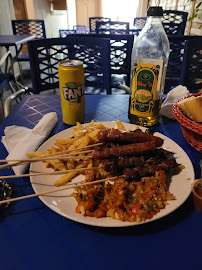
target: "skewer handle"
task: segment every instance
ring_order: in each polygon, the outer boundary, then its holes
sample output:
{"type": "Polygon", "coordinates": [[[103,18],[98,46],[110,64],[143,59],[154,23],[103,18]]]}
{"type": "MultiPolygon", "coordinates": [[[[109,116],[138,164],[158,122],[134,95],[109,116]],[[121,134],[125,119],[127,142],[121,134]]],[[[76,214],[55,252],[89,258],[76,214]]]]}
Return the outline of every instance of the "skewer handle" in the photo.
{"type": "MultiPolygon", "coordinates": [[[[59,160],[74,159],[78,158],[81,159],[92,158],[92,156],[72,156],[67,155],[63,156],[55,156],[55,159],[54,157],[50,157],[44,158],[45,157],[39,158],[30,159],[14,160],[8,160],[6,161],[11,162],[16,161],[16,162],[3,165],[0,165],[0,169],[2,169],[12,167],[29,163],[32,163],[42,161],[52,160],[59,159],[59,160]]],[[[87,151],[84,152],[86,153],[91,152],[91,150],[87,151]]],[[[79,154],[82,152],[78,153],[79,154]]]]}
{"type": "Polygon", "coordinates": [[[9,179],[13,178],[28,177],[32,176],[49,175],[57,175],[64,174],[75,171],[79,171],[95,169],[100,169],[104,167],[92,167],[90,168],[83,168],[73,169],[61,171],[46,172],[32,173],[28,174],[14,175],[4,176],[0,176],[0,179],[9,179]]]}
{"type": "Polygon", "coordinates": [[[68,186],[61,188],[57,189],[59,188],[53,190],[39,193],[23,196],[15,198],[5,200],[1,201],[0,200],[0,205],[4,203],[9,203],[11,202],[20,200],[25,199],[36,197],[42,196],[53,193],[60,191],[62,191],[77,187],[89,185],[94,184],[100,183],[101,182],[113,180],[117,178],[117,176],[109,178],[94,181],[90,182],[84,183],[79,182],[79,184],[75,184],[74,186],[68,186]]]}

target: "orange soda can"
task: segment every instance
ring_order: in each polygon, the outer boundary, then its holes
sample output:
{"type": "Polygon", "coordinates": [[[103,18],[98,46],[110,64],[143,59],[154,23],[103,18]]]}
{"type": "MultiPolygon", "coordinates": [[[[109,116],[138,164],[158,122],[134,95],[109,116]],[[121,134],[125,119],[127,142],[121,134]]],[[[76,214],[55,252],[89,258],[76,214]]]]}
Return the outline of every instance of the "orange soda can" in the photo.
{"type": "Polygon", "coordinates": [[[78,122],[83,123],[85,120],[85,101],[84,78],[84,72],[83,63],[78,60],[64,60],[59,63],[58,70],[59,80],[60,92],[61,102],[61,106],[63,117],[63,122],[69,125],[74,125],[78,122]]]}

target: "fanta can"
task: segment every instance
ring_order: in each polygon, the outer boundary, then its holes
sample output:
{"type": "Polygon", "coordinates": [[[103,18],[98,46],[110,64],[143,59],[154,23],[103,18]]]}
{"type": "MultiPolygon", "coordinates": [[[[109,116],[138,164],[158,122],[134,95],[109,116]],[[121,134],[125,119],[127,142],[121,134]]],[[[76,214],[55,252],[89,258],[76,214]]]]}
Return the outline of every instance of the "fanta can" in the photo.
{"type": "Polygon", "coordinates": [[[78,122],[83,123],[85,120],[85,101],[84,78],[84,72],[83,63],[78,60],[64,60],[59,63],[58,70],[59,80],[60,92],[61,102],[61,106],[63,117],[63,122],[69,125],[74,125],[78,122]]]}

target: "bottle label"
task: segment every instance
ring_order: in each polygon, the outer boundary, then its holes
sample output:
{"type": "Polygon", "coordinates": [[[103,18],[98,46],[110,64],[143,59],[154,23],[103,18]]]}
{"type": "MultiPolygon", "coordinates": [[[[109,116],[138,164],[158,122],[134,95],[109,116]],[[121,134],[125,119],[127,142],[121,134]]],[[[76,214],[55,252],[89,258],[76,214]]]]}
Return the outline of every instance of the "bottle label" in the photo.
{"type": "Polygon", "coordinates": [[[155,99],[159,99],[160,85],[161,77],[162,73],[163,61],[162,59],[142,59],[140,63],[135,63],[133,70],[132,89],[130,109],[130,113],[134,115],[145,117],[153,116],[154,111],[155,99]]]}

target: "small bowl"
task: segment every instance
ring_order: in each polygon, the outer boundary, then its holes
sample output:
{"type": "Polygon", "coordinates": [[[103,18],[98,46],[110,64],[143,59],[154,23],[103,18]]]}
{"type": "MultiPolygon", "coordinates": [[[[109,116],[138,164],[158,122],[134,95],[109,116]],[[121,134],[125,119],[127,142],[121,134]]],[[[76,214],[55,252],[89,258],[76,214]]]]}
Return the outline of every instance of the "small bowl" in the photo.
{"type": "Polygon", "coordinates": [[[195,208],[198,212],[202,213],[202,180],[197,180],[195,181],[194,181],[192,185],[192,189],[194,204],[195,208]]]}

